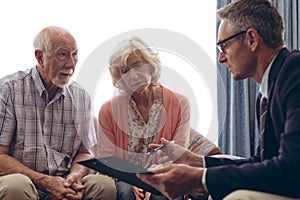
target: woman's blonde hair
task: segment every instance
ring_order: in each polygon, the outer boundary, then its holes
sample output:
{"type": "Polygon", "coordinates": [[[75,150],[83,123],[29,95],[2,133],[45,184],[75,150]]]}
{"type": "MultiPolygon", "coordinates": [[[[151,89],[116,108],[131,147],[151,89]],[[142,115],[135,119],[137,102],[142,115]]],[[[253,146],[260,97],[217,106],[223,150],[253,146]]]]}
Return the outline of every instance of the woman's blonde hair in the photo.
{"type": "Polygon", "coordinates": [[[114,86],[119,89],[120,94],[127,94],[130,92],[125,83],[122,81],[121,76],[120,69],[127,65],[127,60],[129,55],[133,54],[137,55],[141,55],[146,62],[149,63],[152,68],[152,75],[151,84],[159,84],[159,80],[161,72],[161,66],[160,59],[158,53],[148,46],[144,41],[137,37],[133,37],[123,41],[118,45],[116,47],[110,57],[109,62],[109,69],[112,77],[112,81],[114,86]]]}

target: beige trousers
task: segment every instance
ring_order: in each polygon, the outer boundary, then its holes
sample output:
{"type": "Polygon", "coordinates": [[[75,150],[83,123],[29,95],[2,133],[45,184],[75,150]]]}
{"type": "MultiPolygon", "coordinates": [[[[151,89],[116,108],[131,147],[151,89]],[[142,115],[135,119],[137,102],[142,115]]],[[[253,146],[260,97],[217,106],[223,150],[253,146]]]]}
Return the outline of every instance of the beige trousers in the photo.
{"type": "Polygon", "coordinates": [[[26,176],[21,174],[10,174],[12,175],[0,176],[0,199],[11,200],[16,200],[20,199],[25,200],[34,200],[38,199],[38,193],[34,185],[30,179],[26,176]]]}
{"type": "MultiPolygon", "coordinates": [[[[0,199],[11,200],[35,200],[39,199],[44,200],[48,200],[49,198],[47,194],[43,192],[37,190],[31,180],[27,176],[20,174],[11,174],[13,175],[0,176],[0,199]]],[[[116,189],[115,184],[113,179],[107,176],[101,175],[87,175],[82,179],[82,183],[85,187],[85,191],[83,199],[86,200],[111,200],[116,199],[116,189]]]]}
{"type": "MultiPolygon", "coordinates": [[[[300,200],[298,199],[276,195],[268,193],[261,192],[248,190],[237,190],[227,195],[223,200],[300,200]]],[[[211,196],[210,198],[209,196],[209,200],[212,200],[211,196]]]]}

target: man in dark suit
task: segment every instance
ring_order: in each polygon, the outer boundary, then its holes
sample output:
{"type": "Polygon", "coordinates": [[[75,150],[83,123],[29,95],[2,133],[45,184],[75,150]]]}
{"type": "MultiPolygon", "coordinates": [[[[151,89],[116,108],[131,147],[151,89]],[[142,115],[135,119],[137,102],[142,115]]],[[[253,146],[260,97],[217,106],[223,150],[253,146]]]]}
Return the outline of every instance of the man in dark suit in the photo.
{"type": "Polygon", "coordinates": [[[213,199],[224,199],[228,200],[237,199],[291,199],[300,198],[300,115],[300,51],[291,52],[287,50],[283,39],[284,31],[283,21],[277,9],[267,0],[237,0],[216,12],[221,22],[219,29],[218,40],[217,44],[220,51],[218,61],[226,64],[234,80],[241,80],[247,78],[253,78],[260,86],[260,96],[267,99],[267,110],[263,118],[257,117],[262,134],[256,156],[246,159],[232,160],[224,158],[218,158],[198,156],[182,149],[162,139],[162,144],[168,145],[168,160],[177,155],[177,159],[171,164],[155,170],[153,175],[137,175],[143,181],[157,188],[165,195],[171,198],[194,191],[208,192],[213,199]]]}

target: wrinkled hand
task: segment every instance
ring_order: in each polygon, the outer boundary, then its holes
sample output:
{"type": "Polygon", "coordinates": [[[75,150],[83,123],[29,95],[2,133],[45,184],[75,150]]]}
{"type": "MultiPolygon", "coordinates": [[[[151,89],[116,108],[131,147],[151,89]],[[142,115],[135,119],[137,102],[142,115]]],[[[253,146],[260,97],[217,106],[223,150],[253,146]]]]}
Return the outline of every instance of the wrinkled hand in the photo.
{"type": "Polygon", "coordinates": [[[73,193],[67,194],[66,197],[71,200],[81,200],[83,198],[84,188],[84,187],[81,182],[81,177],[76,173],[70,173],[67,177],[65,182],[64,185],[66,187],[73,189],[74,192],[75,190],[75,194],[73,193]]]}
{"type": "MultiPolygon", "coordinates": [[[[200,157],[196,154],[181,146],[177,144],[174,144],[167,140],[163,138],[161,138],[161,143],[167,147],[163,150],[159,150],[158,152],[154,153],[153,157],[154,163],[161,164],[167,164],[172,163],[185,164],[193,166],[197,166],[201,167],[203,166],[202,157],[200,157]]],[[[162,145],[158,144],[149,144],[148,148],[153,149],[154,149],[162,145]]]]}
{"type": "Polygon", "coordinates": [[[144,190],[134,186],[132,186],[132,191],[134,192],[136,199],[137,200],[149,200],[151,195],[151,193],[144,191],[144,190]]]}
{"type": "Polygon", "coordinates": [[[45,182],[45,188],[47,192],[48,192],[51,199],[55,200],[59,199],[60,200],[67,200],[69,199],[65,196],[68,194],[71,194],[76,195],[76,192],[71,188],[65,186],[64,184],[66,180],[64,178],[57,176],[49,176],[45,182]]]}
{"type": "Polygon", "coordinates": [[[146,183],[152,186],[157,189],[165,196],[171,199],[190,193],[194,191],[200,192],[204,192],[203,188],[202,183],[203,168],[193,167],[187,165],[181,164],[171,164],[152,171],[155,174],[137,174],[137,177],[146,183]]]}

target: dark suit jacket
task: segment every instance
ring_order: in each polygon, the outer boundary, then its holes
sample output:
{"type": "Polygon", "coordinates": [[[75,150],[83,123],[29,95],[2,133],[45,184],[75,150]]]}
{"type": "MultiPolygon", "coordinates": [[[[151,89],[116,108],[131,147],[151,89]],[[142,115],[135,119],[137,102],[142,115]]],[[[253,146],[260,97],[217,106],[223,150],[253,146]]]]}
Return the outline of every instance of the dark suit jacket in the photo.
{"type": "Polygon", "coordinates": [[[220,159],[205,157],[207,169],[206,180],[207,188],[214,199],[221,199],[232,191],[239,189],[245,189],[259,191],[293,197],[300,198],[300,103],[300,51],[289,52],[285,47],[279,53],[274,61],[269,75],[268,86],[268,113],[266,121],[265,145],[264,160],[260,160],[260,151],[258,146],[256,155],[248,159],[231,161],[227,159],[220,159]]]}

